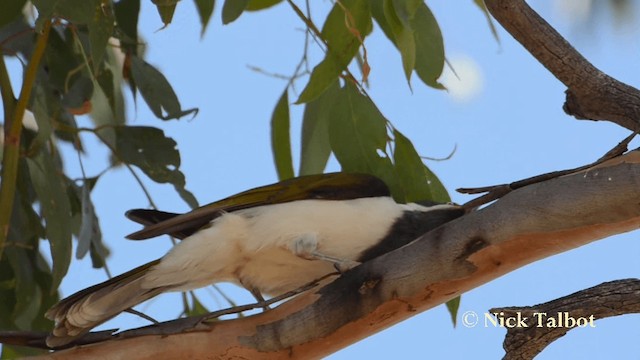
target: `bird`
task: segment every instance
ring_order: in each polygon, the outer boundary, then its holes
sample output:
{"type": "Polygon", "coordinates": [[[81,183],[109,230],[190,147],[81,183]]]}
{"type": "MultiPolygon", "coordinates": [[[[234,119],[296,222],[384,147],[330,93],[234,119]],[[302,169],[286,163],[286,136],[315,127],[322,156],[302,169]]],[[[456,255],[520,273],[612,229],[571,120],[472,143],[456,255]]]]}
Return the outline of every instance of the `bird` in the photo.
{"type": "Polygon", "coordinates": [[[402,204],[394,201],[386,184],[377,177],[366,174],[338,172],[297,177],[246,191],[182,214],[146,209],[134,209],[125,213],[128,218],[144,226],[141,230],[126,236],[133,240],[141,240],[167,234],[181,240],[165,256],[71,295],[49,309],[44,316],[54,321],[54,327],[45,341],[50,348],[62,347],[85,335],[93,328],[129,309],[161,293],[172,291],[186,291],[222,282],[231,282],[247,289],[259,298],[263,295],[275,296],[286,293],[338,270],[343,271],[405,245],[427,232],[466,213],[463,207],[452,203],[442,204],[429,201],[402,204]]]}

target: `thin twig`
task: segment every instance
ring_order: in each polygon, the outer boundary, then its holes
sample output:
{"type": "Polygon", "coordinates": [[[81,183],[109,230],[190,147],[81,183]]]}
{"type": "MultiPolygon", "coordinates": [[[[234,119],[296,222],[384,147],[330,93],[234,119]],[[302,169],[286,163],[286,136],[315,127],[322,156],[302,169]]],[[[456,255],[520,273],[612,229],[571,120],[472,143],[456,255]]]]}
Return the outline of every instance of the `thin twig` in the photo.
{"type": "Polygon", "coordinates": [[[633,132],[605,154],[599,159],[592,163],[572,169],[551,172],[535,176],[507,184],[503,184],[485,187],[469,188],[460,188],[455,191],[465,194],[475,194],[487,192],[485,195],[467,202],[462,206],[468,209],[473,209],[502,197],[514,190],[537,183],[553,179],[558,177],[573,174],[594,167],[623,154],[628,150],[628,145],[639,132],[633,132]]]}

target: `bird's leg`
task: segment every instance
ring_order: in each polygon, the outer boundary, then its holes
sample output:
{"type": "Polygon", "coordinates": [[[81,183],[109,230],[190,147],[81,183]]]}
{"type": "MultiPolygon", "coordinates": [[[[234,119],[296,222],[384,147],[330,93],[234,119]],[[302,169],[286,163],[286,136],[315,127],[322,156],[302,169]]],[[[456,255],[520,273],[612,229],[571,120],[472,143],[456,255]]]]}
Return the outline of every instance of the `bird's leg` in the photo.
{"type": "Polygon", "coordinates": [[[291,250],[295,255],[308,260],[318,260],[330,262],[332,263],[338,272],[342,273],[360,264],[360,263],[352,260],[339,258],[324,254],[318,251],[317,252],[318,243],[316,234],[305,234],[294,242],[292,245],[291,250]]]}

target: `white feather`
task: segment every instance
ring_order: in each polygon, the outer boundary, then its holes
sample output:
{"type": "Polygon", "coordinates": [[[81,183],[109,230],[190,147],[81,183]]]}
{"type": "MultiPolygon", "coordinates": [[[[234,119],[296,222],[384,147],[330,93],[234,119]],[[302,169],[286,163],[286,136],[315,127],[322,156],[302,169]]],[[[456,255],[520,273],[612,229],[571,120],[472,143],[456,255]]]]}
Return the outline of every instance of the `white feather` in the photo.
{"type": "Polygon", "coordinates": [[[399,205],[386,196],[342,201],[307,200],[257,207],[223,215],[214,221],[211,227],[204,229],[185,239],[170,251],[145,277],[143,287],[148,288],[171,286],[175,290],[192,289],[219,282],[233,282],[266,294],[275,295],[295,289],[322,276],[335,271],[333,264],[326,261],[303,259],[294,253],[295,242],[304,237],[314,236],[317,241],[317,251],[325,255],[346,260],[356,260],[363,251],[374,245],[386,235],[397,218],[406,210],[428,209],[417,204],[399,205]]]}

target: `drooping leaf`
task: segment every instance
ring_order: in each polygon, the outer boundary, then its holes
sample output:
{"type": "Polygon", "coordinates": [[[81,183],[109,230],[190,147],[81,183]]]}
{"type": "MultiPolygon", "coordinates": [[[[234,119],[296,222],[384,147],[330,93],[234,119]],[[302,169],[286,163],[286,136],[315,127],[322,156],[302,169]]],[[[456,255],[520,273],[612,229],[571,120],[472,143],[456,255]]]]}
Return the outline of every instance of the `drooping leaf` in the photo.
{"type": "Polygon", "coordinates": [[[68,20],[76,25],[86,25],[89,33],[90,51],[94,70],[98,69],[109,39],[113,33],[115,18],[109,3],[101,0],[86,0],[82,1],[68,0],[58,0],[54,1],[46,0],[34,0],[32,2],[39,11],[39,25],[54,16],[63,18],[68,20]]]}
{"type": "Polygon", "coordinates": [[[60,17],[75,23],[87,24],[91,19],[95,5],[100,6],[101,0],[88,0],[80,2],[72,0],[32,0],[33,5],[37,8],[40,17],[45,17],[49,18],[54,17],[60,17]]]}
{"type": "Polygon", "coordinates": [[[86,102],[90,100],[93,94],[94,86],[93,82],[90,78],[85,76],[81,76],[71,83],[71,85],[68,90],[63,96],[61,103],[62,106],[68,109],[75,114],[80,114],[73,111],[76,109],[81,109],[86,102]]]}
{"type": "Polygon", "coordinates": [[[83,73],[73,71],[82,65],[81,61],[76,55],[73,42],[70,31],[65,31],[62,35],[55,31],[50,33],[44,55],[44,61],[49,70],[46,74],[47,78],[42,80],[42,82],[47,82],[53,87],[61,93],[66,93],[70,84],[76,81],[83,73]]]}
{"type": "Polygon", "coordinates": [[[492,34],[498,43],[500,42],[500,39],[492,17],[485,5],[484,0],[474,0],[474,2],[481,11],[482,11],[486,18],[488,24],[492,33],[492,34]]]}
{"type": "Polygon", "coordinates": [[[301,143],[301,153],[300,160],[299,175],[303,175],[318,174],[323,172],[325,168],[331,152],[331,146],[329,138],[329,126],[331,119],[331,114],[336,97],[340,92],[340,88],[337,80],[318,98],[306,104],[303,116],[301,143]]]}
{"type": "Polygon", "coordinates": [[[33,278],[32,265],[28,258],[27,250],[15,247],[8,247],[6,250],[6,255],[13,271],[15,282],[15,295],[16,301],[11,316],[16,327],[22,330],[28,330],[39,308],[39,303],[40,297],[39,290],[33,278]]]}
{"type": "Polygon", "coordinates": [[[177,144],[173,139],[165,136],[163,131],[157,128],[140,126],[114,126],[116,137],[116,155],[121,161],[138,167],[150,178],[155,182],[172,184],[178,193],[187,204],[193,208],[197,207],[197,201],[191,192],[185,189],[186,180],[183,174],[179,169],[180,163],[180,154],[176,148],[177,144]]]}
{"type": "Polygon", "coordinates": [[[266,9],[282,2],[282,0],[249,0],[249,2],[245,10],[248,11],[257,11],[261,10],[266,9]]]}
{"type": "MultiPolygon", "coordinates": [[[[424,2],[420,2],[413,14],[413,18],[409,20],[415,44],[415,70],[419,78],[427,85],[439,89],[444,88],[437,80],[441,74],[444,66],[444,46],[441,32],[434,16],[424,2]]],[[[406,76],[409,62],[411,49],[403,49],[407,45],[402,45],[398,42],[392,26],[389,22],[385,15],[385,0],[371,0],[371,9],[373,17],[385,34],[394,44],[399,50],[403,58],[403,66],[406,76]],[[409,60],[405,61],[405,56],[402,52],[408,52],[408,56],[409,60]]]]}
{"type": "Polygon", "coordinates": [[[457,323],[457,316],[460,304],[461,298],[462,297],[458,296],[457,297],[446,302],[446,306],[450,314],[452,322],[454,327],[456,327],[457,323]]]}
{"type": "Polygon", "coordinates": [[[335,3],[323,26],[321,34],[328,46],[325,57],[313,70],[308,83],[300,95],[296,103],[305,103],[315,99],[329,87],[347,67],[355,55],[363,40],[372,31],[370,0],[346,0],[335,3]]]}
{"type": "Polygon", "coordinates": [[[164,120],[177,119],[188,114],[197,113],[197,108],[183,110],[177,97],[174,91],[169,83],[162,73],[148,63],[136,56],[131,56],[131,74],[143,98],[156,117],[164,120]]]}
{"type": "Polygon", "coordinates": [[[76,251],[76,258],[79,259],[83,258],[89,251],[93,243],[102,243],[102,235],[92,201],[91,201],[89,185],[84,183],[81,188],[82,204],[82,213],[81,211],[82,220],[78,238],[78,245],[76,251]]]}
{"type": "Polygon", "coordinates": [[[22,16],[22,10],[25,6],[26,0],[4,0],[2,4],[2,11],[0,11],[0,28],[12,22],[17,20],[18,18],[22,16]]]}
{"type": "Polygon", "coordinates": [[[230,23],[234,21],[239,18],[242,13],[246,8],[250,0],[225,0],[222,11],[222,21],[225,25],[230,23]]]}
{"type": "Polygon", "coordinates": [[[400,200],[403,202],[410,202],[424,200],[430,200],[445,203],[450,201],[449,195],[444,187],[437,177],[425,166],[410,140],[403,135],[400,131],[394,130],[393,134],[395,147],[393,152],[394,162],[394,166],[398,183],[402,187],[405,198],[400,200]]]}
{"type": "Polygon", "coordinates": [[[276,106],[272,115],[271,122],[271,143],[274,160],[279,179],[283,180],[294,177],[293,163],[291,150],[290,123],[288,96],[288,92],[286,88],[276,106]]]}
{"type": "Polygon", "coordinates": [[[119,37],[121,45],[129,52],[135,55],[137,54],[138,32],[138,24],[140,8],[140,0],[120,0],[114,4],[114,12],[118,27],[121,31],[123,36],[119,37]]]}
{"type": "Polygon", "coordinates": [[[416,45],[414,37],[414,31],[412,27],[412,22],[417,8],[420,2],[410,1],[384,0],[384,12],[385,18],[395,38],[395,43],[401,54],[404,72],[408,83],[410,81],[411,75],[415,67],[416,55],[416,45]]]}
{"type": "Polygon", "coordinates": [[[106,50],[109,39],[113,35],[115,24],[115,17],[109,1],[95,0],[98,4],[93,8],[93,16],[87,24],[89,34],[89,38],[91,46],[91,55],[94,73],[98,73],[99,68],[106,50]]]}
{"type": "Polygon", "coordinates": [[[186,297],[184,298],[185,302],[183,304],[185,311],[185,315],[189,317],[203,315],[210,311],[201,303],[197,297],[193,292],[189,292],[191,299],[191,304],[189,304],[186,297]]]}
{"type": "Polygon", "coordinates": [[[32,94],[33,98],[33,114],[38,126],[38,132],[31,146],[35,146],[38,147],[45,143],[50,137],[52,133],[51,118],[51,112],[48,106],[48,101],[46,91],[41,84],[36,84],[32,94]]]}
{"type": "Polygon", "coordinates": [[[52,289],[57,289],[69,266],[71,258],[71,210],[64,183],[54,159],[50,153],[43,148],[39,153],[32,157],[26,159],[33,186],[38,198],[42,213],[46,223],[45,230],[50,247],[51,255],[53,260],[52,289]]]}
{"type": "Polygon", "coordinates": [[[443,38],[438,23],[427,5],[423,2],[417,10],[412,23],[416,45],[416,65],[415,69],[418,76],[426,85],[439,89],[445,89],[437,80],[443,72],[445,58],[443,38]]]}
{"type": "Polygon", "coordinates": [[[215,5],[215,0],[194,0],[199,16],[201,24],[201,36],[203,36],[205,32],[213,12],[215,5]]]}
{"type": "Polygon", "coordinates": [[[156,6],[157,10],[164,25],[164,27],[168,26],[171,22],[175,11],[175,9],[179,0],[151,0],[156,6]]]}
{"type": "Polygon", "coordinates": [[[385,151],[388,138],[386,127],[387,121],[371,101],[357,90],[354,85],[347,83],[341,90],[334,103],[329,130],[331,148],[344,171],[369,173],[384,178],[383,174],[391,164],[390,158],[382,155],[385,151]]]}

